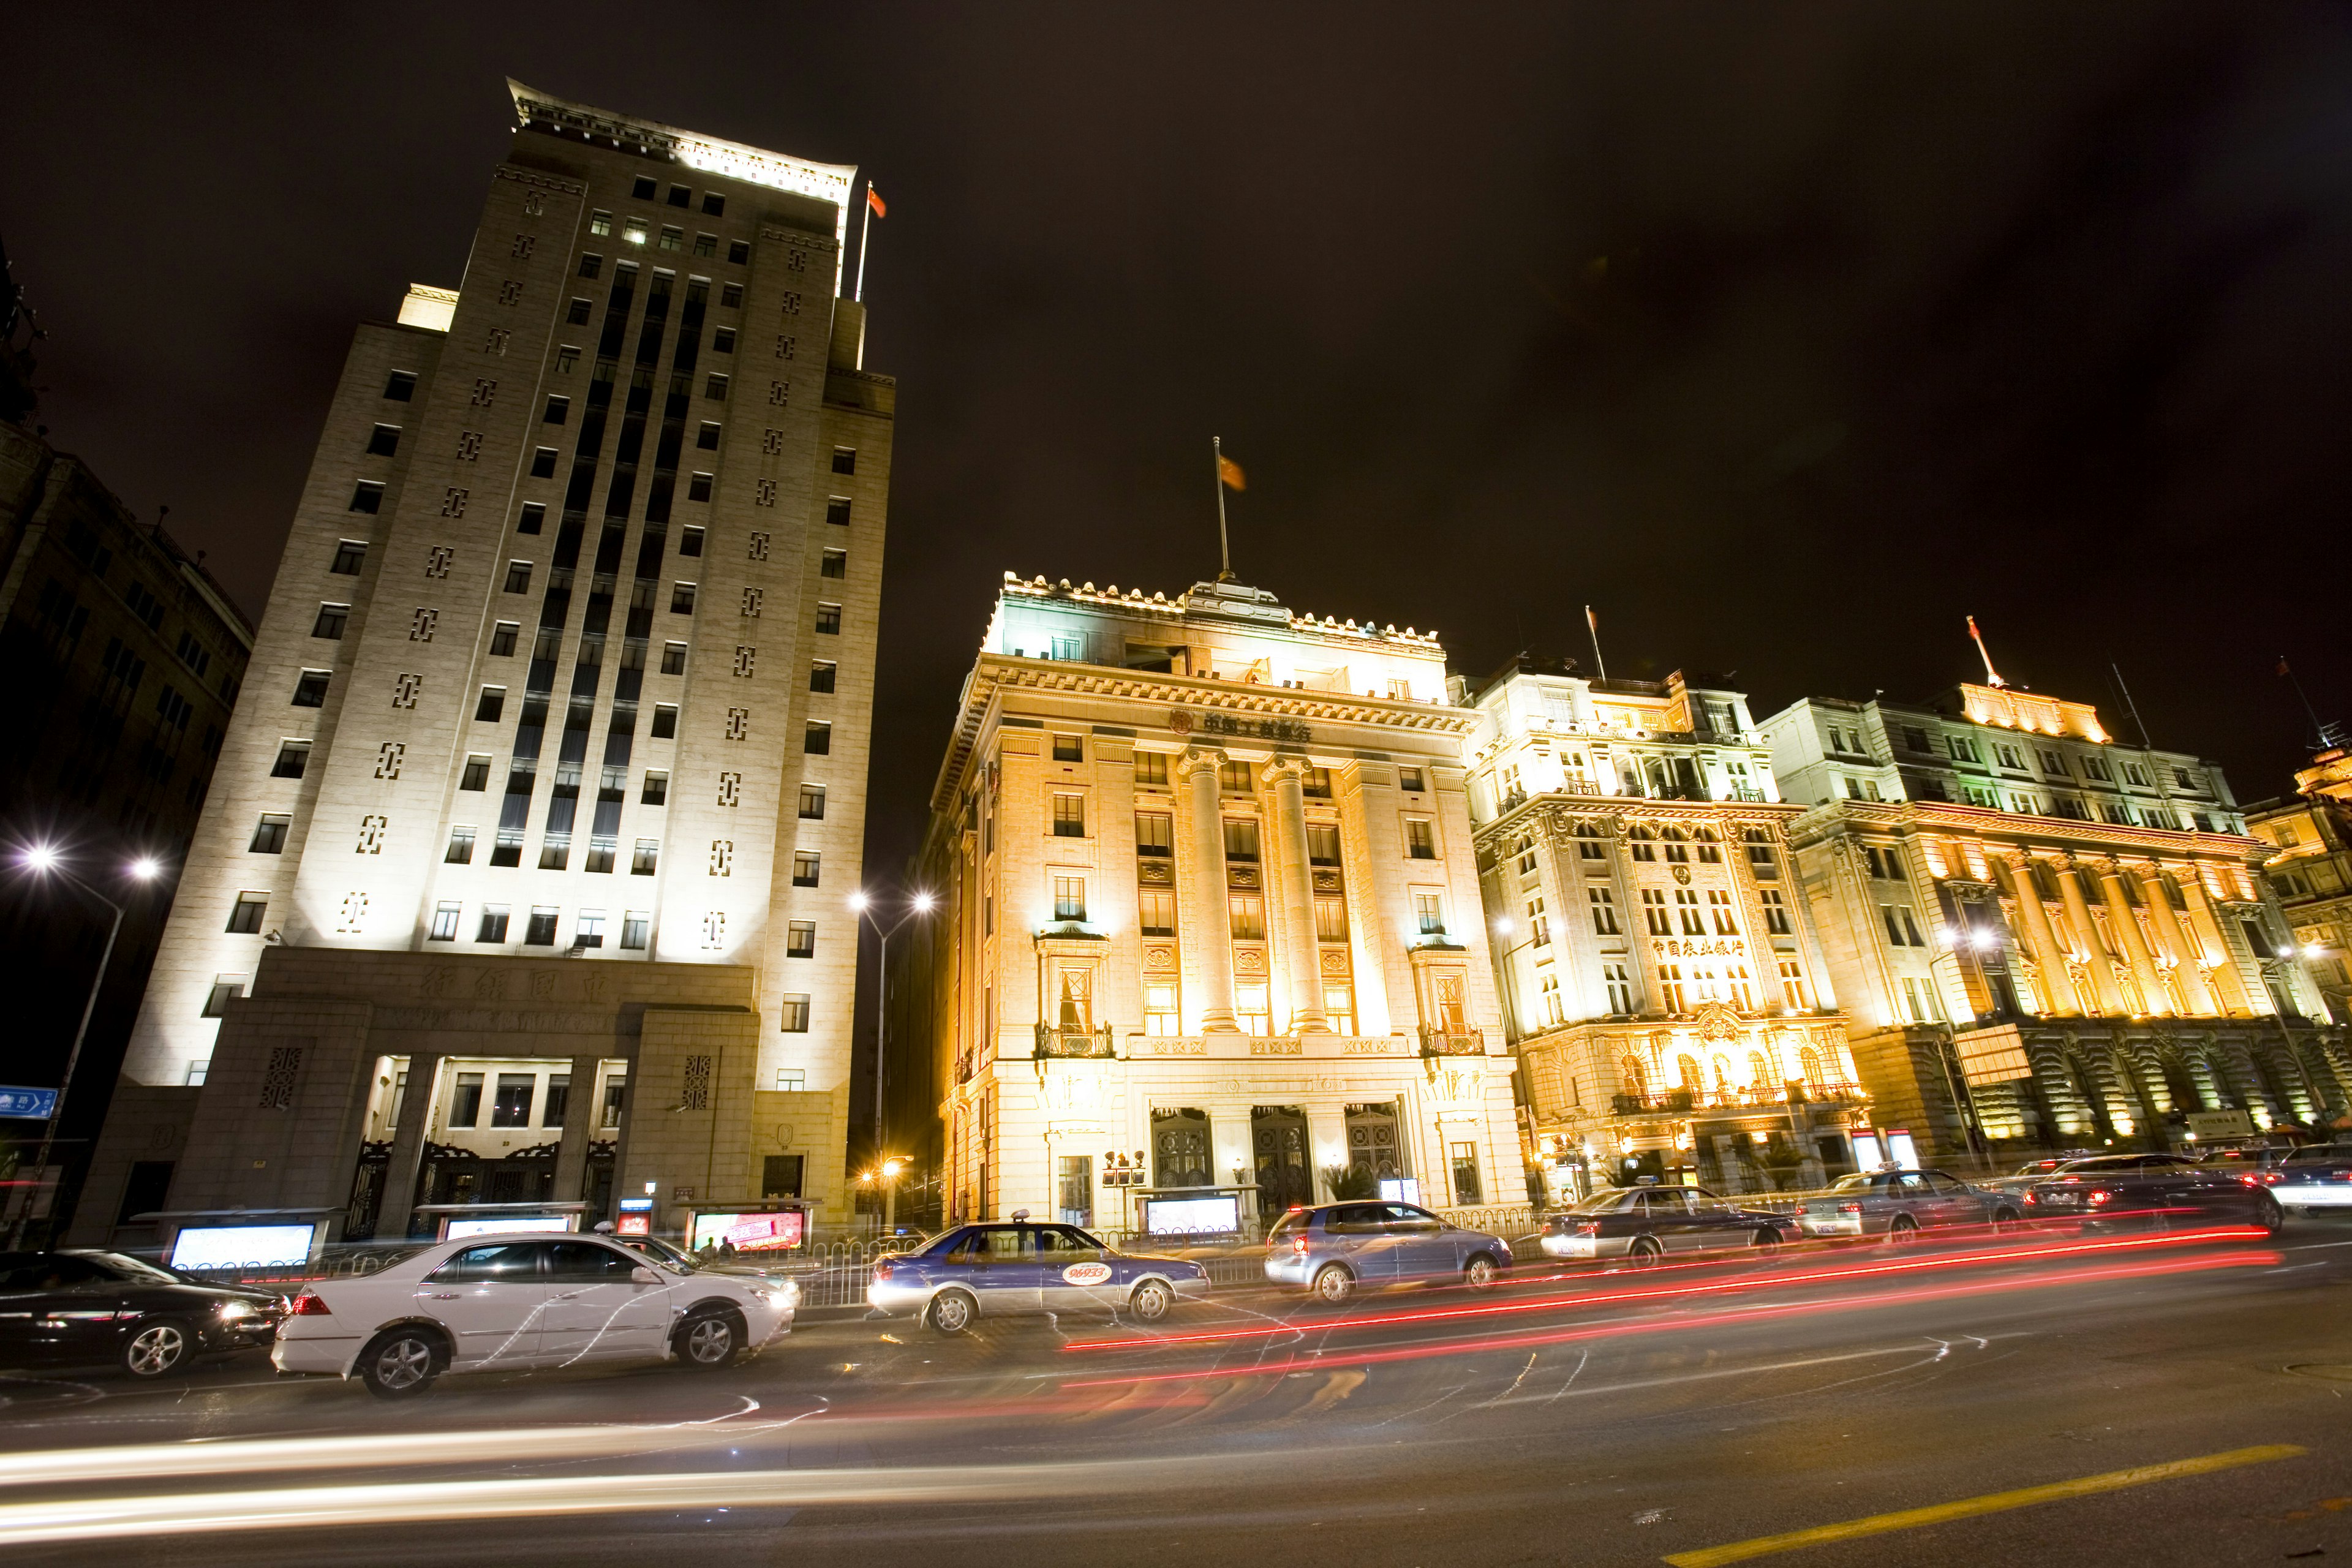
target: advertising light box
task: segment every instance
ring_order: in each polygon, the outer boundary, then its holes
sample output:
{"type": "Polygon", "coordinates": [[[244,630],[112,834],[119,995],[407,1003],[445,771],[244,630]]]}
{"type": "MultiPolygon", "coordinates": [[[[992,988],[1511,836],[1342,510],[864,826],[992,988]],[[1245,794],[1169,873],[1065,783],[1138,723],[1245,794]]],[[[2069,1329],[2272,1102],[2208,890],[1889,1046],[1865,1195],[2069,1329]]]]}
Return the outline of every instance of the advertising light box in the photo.
{"type": "Polygon", "coordinates": [[[1234,1194],[1180,1199],[1147,1199],[1144,1205],[1145,1231],[1153,1236],[1226,1235],[1239,1232],[1239,1198],[1234,1194]]]}
{"type": "Polygon", "coordinates": [[[248,1267],[283,1267],[307,1263],[313,1255],[318,1225],[307,1223],[184,1228],[177,1233],[168,1262],[173,1268],[192,1270],[220,1270],[248,1267]]]}
{"type": "Polygon", "coordinates": [[[1379,1179],[1378,1189],[1380,1197],[1384,1201],[1398,1202],[1417,1205],[1422,1202],[1419,1180],[1412,1177],[1383,1178],[1379,1179]]]}
{"type": "Polygon", "coordinates": [[[739,1252],[782,1251],[802,1246],[806,1216],[800,1211],[752,1213],[697,1213],[694,1221],[690,1249],[696,1250],[726,1243],[739,1252]]]}
{"type": "Polygon", "coordinates": [[[472,1218],[448,1217],[444,1222],[443,1240],[468,1238],[478,1236],[513,1233],[569,1232],[575,1228],[572,1216],[546,1215],[472,1218]]]}

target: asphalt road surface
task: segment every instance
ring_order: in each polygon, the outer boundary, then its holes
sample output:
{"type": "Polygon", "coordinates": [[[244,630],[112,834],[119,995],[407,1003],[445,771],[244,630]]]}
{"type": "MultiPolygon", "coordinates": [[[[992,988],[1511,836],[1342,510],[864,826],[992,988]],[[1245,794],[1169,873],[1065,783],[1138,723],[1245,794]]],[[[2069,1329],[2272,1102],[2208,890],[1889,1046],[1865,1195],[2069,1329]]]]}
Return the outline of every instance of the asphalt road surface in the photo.
{"type": "Polygon", "coordinates": [[[0,1546],[12,1564],[645,1563],[836,1565],[1223,1564],[1782,1563],[1796,1568],[1922,1563],[2221,1564],[2352,1558],[2352,1223],[2296,1219],[2275,1241],[2025,1236],[1958,1247],[1853,1248],[1628,1270],[1528,1267],[1498,1289],[1416,1289],[1328,1309],[1263,1290],[1223,1290],[1149,1331],[1097,1315],[993,1321],[952,1341],[902,1321],[821,1320],[725,1373],[593,1369],[446,1379],[421,1401],[379,1405],[354,1384],[276,1378],[257,1355],[220,1362],[162,1388],[104,1378],[0,1379],[0,1546]]]}

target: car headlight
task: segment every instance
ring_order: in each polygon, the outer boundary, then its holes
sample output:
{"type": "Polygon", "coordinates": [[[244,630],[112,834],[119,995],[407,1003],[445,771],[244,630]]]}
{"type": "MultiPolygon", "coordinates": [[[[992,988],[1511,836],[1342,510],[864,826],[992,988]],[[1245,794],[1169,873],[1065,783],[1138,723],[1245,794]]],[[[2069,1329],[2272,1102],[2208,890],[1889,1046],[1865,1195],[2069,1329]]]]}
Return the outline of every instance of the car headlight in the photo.
{"type": "Polygon", "coordinates": [[[222,1303],[218,1310],[218,1314],[223,1321],[238,1321],[255,1316],[257,1310],[251,1302],[241,1300],[230,1300],[222,1303]]]}
{"type": "Polygon", "coordinates": [[[797,1283],[789,1279],[772,1284],[767,1289],[766,1295],[771,1305],[787,1309],[796,1308],[800,1300],[801,1290],[797,1283]]]}

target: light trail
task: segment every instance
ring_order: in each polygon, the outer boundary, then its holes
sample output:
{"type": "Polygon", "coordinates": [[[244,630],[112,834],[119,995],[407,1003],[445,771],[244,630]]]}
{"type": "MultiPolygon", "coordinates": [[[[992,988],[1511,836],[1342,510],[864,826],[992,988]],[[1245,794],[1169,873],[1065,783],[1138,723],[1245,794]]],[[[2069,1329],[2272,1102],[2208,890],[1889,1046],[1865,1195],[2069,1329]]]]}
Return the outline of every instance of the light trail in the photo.
{"type": "Polygon", "coordinates": [[[1615,1323],[1578,1325],[1385,1349],[1315,1352],[1247,1365],[1066,1381],[1063,1388],[1185,1384],[1226,1378],[1278,1375],[1303,1371],[1323,1371],[1500,1350],[1517,1351],[1546,1345],[1753,1323],[1886,1306],[1898,1306],[2034,1289],[2045,1289],[2270,1265],[2282,1260],[2276,1252],[2260,1252],[2217,1258],[2120,1263],[2099,1268],[2006,1279],[1955,1282],[1930,1289],[1887,1292],[1815,1302],[1727,1310],[1696,1316],[1641,1319],[1615,1323]]]}
{"type": "Polygon", "coordinates": [[[1617,1289],[1333,1320],[1316,1320],[1178,1334],[1071,1342],[1063,1352],[1157,1348],[1257,1337],[1482,1317],[1629,1301],[1668,1300],[1740,1289],[1819,1284],[1958,1267],[2038,1262],[2049,1258],[2210,1242],[2267,1239],[2268,1233],[2254,1226],[2233,1226],[2014,1249],[1971,1252],[1829,1269],[1787,1272],[1636,1289],[1617,1289]]]}

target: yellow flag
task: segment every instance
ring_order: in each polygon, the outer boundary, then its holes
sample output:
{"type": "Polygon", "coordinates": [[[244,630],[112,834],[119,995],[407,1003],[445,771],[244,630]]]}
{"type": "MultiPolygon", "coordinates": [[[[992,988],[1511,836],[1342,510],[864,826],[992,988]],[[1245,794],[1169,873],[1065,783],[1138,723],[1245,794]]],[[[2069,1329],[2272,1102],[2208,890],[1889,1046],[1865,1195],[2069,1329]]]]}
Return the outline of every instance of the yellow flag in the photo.
{"type": "Polygon", "coordinates": [[[1220,453],[1217,458],[1219,478],[1224,485],[1236,491],[1243,491],[1246,489],[1244,472],[1239,465],[1220,453]]]}

